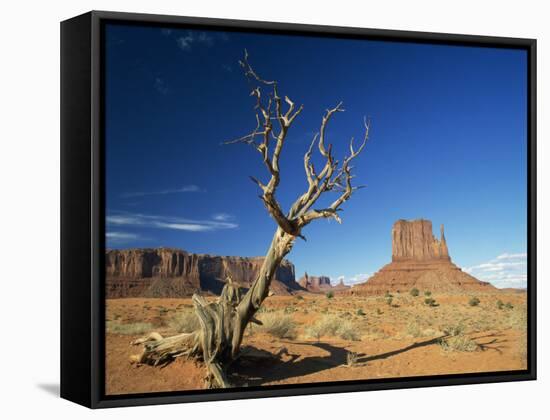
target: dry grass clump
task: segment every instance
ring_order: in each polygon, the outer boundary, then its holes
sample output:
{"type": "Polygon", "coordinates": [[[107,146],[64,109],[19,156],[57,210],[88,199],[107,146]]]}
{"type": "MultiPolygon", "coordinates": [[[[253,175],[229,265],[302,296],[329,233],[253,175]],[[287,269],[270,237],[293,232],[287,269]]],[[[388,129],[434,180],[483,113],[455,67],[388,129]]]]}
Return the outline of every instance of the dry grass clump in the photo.
{"type": "Polygon", "coordinates": [[[506,323],[509,328],[516,329],[522,331],[526,331],[527,327],[527,315],[526,306],[519,306],[511,308],[507,315],[506,323]]]}
{"type": "Polygon", "coordinates": [[[442,331],[445,335],[453,337],[457,337],[458,336],[463,335],[465,328],[464,324],[461,321],[460,323],[451,325],[443,326],[442,331]]]}
{"type": "Polygon", "coordinates": [[[152,331],[154,327],[151,323],[139,322],[123,324],[118,321],[107,321],[106,327],[106,331],[111,334],[132,335],[141,335],[152,331]]]}
{"type": "Polygon", "coordinates": [[[453,336],[440,340],[439,344],[444,351],[453,352],[453,351],[466,352],[472,352],[478,350],[479,346],[472,340],[466,336],[461,334],[462,335],[453,336]]]}
{"type": "Polygon", "coordinates": [[[295,339],[297,335],[296,328],[297,330],[297,324],[292,316],[273,312],[269,313],[265,313],[259,318],[263,325],[254,328],[255,330],[264,332],[277,338],[295,339]]]}
{"type": "Polygon", "coordinates": [[[200,328],[200,324],[197,316],[194,311],[182,311],[175,314],[173,318],[169,321],[168,325],[170,329],[178,333],[190,333],[195,331],[200,328]]]}
{"type": "Polygon", "coordinates": [[[319,340],[322,336],[339,337],[345,340],[359,341],[360,339],[357,329],[351,320],[345,320],[333,315],[326,315],[306,329],[306,336],[319,340]]]}

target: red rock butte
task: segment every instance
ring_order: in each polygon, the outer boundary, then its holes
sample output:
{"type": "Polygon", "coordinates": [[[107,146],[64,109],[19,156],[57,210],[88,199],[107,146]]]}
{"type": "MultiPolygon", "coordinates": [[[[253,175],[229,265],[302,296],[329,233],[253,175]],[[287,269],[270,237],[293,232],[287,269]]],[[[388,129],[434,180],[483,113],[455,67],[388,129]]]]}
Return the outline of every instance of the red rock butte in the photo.
{"type": "Polygon", "coordinates": [[[431,221],[420,219],[411,221],[399,220],[394,223],[392,230],[392,262],[384,266],[364,283],[356,286],[348,293],[373,295],[382,294],[388,291],[393,292],[407,292],[414,288],[424,291],[428,290],[434,292],[458,292],[493,291],[497,289],[489,283],[483,282],[464,272],[452,262],[446,240],[442,224],[440,238],[438,240],[433,234],[431,221]]]}
{"type": "Polygon", "coordinates": [[[298,284],[304,289],[310,292],[317,293],[332,291],[340,291],[345,290],[351,287],[344,285],[342,278],[337,285],[332,285],[329,277],[325,276],[310,276],[307,272],[298,280],[298,284]]]}

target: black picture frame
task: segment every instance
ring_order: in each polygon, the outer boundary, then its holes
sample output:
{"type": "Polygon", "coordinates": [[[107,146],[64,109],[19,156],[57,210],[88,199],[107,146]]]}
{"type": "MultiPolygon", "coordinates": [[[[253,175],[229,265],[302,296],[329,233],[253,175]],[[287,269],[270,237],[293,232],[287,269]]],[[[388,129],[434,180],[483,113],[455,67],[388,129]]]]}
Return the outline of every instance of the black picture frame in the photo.
{"type": "Polygon", "coordinates": [[[282,396],[471,384],[531,380],[536,379],[536,40],[479,36],[280,23],[95,11],[61,22],[61,397],[91,408],[97,408],[282,396]],[[527,371],[518,371],[444,375],[436,376],[260,387],[240,389],[183,391],[115,396],[106,396],[104,390],[105,357],[104,336],[105,323],[104,306],[105,194],[103,133],[104,129],[103,61],[102,34],[106,22],[123,22],[127,24],[165,25],[228,30],[384,40],[391,41],[517,49],[524,49],[528,55],[528,141],[527,212],[528,234],[527,242],[528,264],[528,338],[527,371]]]}

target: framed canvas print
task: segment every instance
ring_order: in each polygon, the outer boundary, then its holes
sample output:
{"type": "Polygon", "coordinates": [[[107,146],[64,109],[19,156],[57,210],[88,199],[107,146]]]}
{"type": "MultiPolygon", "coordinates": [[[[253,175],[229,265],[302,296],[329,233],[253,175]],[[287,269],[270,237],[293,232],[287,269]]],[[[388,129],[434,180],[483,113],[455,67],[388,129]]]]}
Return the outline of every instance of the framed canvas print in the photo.
{"type": "Polygon", "coordinates": [[[61,23],[61,185],[62,189],[61,396],[90,408],[525,380],[536,379],[535,334],[535,161],[535,40],[103,12],[91,12],[61,23]]]}

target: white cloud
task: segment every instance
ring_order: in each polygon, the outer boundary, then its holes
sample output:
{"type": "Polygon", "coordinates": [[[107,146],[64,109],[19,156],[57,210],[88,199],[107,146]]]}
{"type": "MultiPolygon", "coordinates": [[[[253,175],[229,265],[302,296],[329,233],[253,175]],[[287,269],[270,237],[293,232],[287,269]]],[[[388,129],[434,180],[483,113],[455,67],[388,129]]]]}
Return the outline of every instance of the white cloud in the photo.
{"type": "Polygon", "coordinates": [[[481,280],[489,282],[496,286],[501,288],[506,287],[510,287],[523,288],[527,287],[527,253],[504,253],[489,261],[465,268],[464,271],[481,280]]]}
{"type": "Polygon", "coordinates": [[[186,35],[177,37],[176,42],[180,49],[184,51],[191,51],[193,46],[198,44],[210,47],[214,44],[214,38],[209,35],[205,32],[199,32],[199,33],[188,31],[186,35]]]}
{"type": "Polygon", "coordinates": [[[186,185],[180,188],[160,190],[159,191],[135,192],[128,192],[121,195],[122,197],[127,198],[139,197],[151,195],[161,195],[179,193],[201,192],[200,186],[190,184],[192,185],[186,185]]]}
{"type": "Polygon", "coordinates": [[[331,278],[331,282],[332,284],[336,284],[343,280],[344,284],[348,285],[353,286],[357,284],[363,283],[373,274],[367,273],[359,273],[349,277],[344,275],[341,275],[335,278],[331,278]]]}
{"type": "Polygon", "coordinates": [[[519,253],[513,254],[503,253],[495,258],[500,260],[503,259],[507,260],[514,259],[523,259],[527,257],[527,253],[519,253]]]}
{"type": "Polygon", "coordinates": [[[116,213],[107,216],[106,221],[109,226],[139,226],[147,228],[156,228],[178,230],[193,232],[203,232],[232,229],[238,228],[238,223],[214,220],[195,220],[176,217],[126,213],[116,213]]]}
{"type": "Polygon", "coordinates": [[[165,82],[162,78],[158,77],[156,77],[154,81],[154,87],[157,91],[163,95],[166,95],[169,91],[168,87],[167,87],[165,82]]]}
{"type": "Polygon", "coordinates": [[[112,245],[121,244],[133,241],[138,239],[142,239],[140,235],[132,233],[116,231],[110,231],[106,233],[106,238],[108,243],[112,245]]]}
{"type": "Polygon", "coordinates": [[[195,38],[189,33],[188,35],[181,37],[177,37],[176,41],[181,50],[187,51],[191,50],[191,45],[195,40],[195,38]]]}
{"type": "Polygon", "coordinates": [[[106,232],[106,237],[110,239],[136,239],[140,236],[139,235],[130,233],[122,232],[106,232]]]}
{"type": "Polygon", "coordinates": [[[221,221],[223,222],[231,220],[235,218],[231,215],[226,213],[217,213],[213,215],[212,218],[217,221],[221,221]]]}

